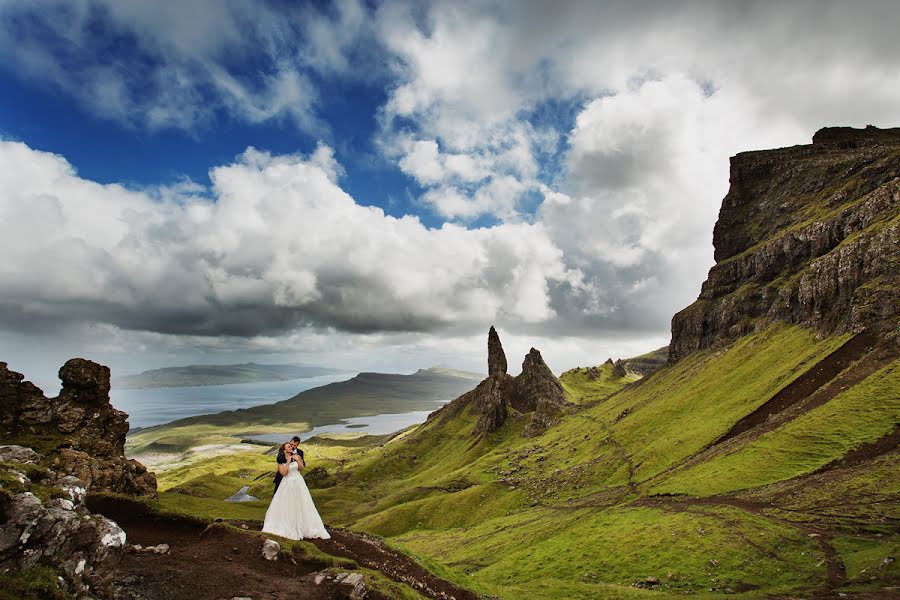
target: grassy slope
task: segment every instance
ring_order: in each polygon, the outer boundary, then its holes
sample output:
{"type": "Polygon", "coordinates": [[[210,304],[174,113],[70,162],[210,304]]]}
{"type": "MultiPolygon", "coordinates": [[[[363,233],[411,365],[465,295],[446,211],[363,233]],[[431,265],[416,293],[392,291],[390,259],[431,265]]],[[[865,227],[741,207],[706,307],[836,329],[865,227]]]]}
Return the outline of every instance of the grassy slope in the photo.
{"type": "MultiPolygon", "coordinates": [[[[821,548],[803,532],[782,521],[727,506],[707,506],[689,511],[639,506],[643,496],[659,491],[658,486],[693,485],[688,491],[702,495],[735,491],[748,487],[744,477],[757,486],[811,472],[861,443],[879,438],[898,416],[896,404],[886,401],[897,396],[896,368],[890,366],[797,421],[734,453],[684,472],[667,471],[724,434],[731,426],[840,345],[846,338],[817,339],[799,327],[777,326],[743,339],[726,350],[700,352],[645,381],[575,414],[540,438],[526,440],[519,436],[524,420],[514,420],[487,439],[472,443],[474,415],[465,413],[445,424],[429,423],[408,437],[355,459],[351,480],[326,491],[318,502],[327,519],[390,537],[404,548],[439,563],[461,582],[504,598],[533,593],[545,597],[623,597],[623,586],[651,575],[662,579],[661,587],[677,591],[764,589],[768,594],[807,589],[825,578],[821,548]],[[763,461],[757,447],[777,458],[763,461]],[[722,477],[739,466],[741,475],[722,477]]],[[[887,556],[885,543],[880,543],[872,555],[887,556]]],[[[582,381],[576,385],[583,397],[591,394],[582,381]]]]}
{"type": "Polygon", "coordinates": [[[600,400],[618,391],[625,385],[638,380],[640,376],[634,373],[627,373],[625,377],[617,377],[613,375],[613,364],[603,364],[597,367],[587,368],[578,368],[567,371],[560,376],[560,380],[566,393],[567,399],[572,402],[582,404],[600,400]]]}
{"type": "MultiPolygon", "coordinates": [[[[898,420],[896,364],[888,366],[795,421],[697,465],[681,466],[685,459],[714,442],[734,424],[843,343],[846,338],[817,339],[799,327],[775,326],[722,350],[700,352],[616,393],[603,366],[601,376],[589,381],[582,369],[567,373],[562,379],[569,398],[583,406],[540,438],[521,438],[528,417],[514,415],[501,429],[482,439],[472,437],[476,416],[467,410],[443,423],[433,420],[376,448],[347,448],[330,443],[315,447],[328,470],[344,470],[334,486],[312,492],[326,522],[381,534],[444,576],[481,592],[507,598],[637,598],[691,592],[702,598],[735,592],[747,597],[800,593],[825,581],[826,560],[821,547],[805,528],[817,524],[840,532],[832,545],[846,564],[849,585],[866,587],[897,580],[892,566],[877,566],[897,549],[896,534],[897,453],[826,475],[812,473],[860,444],[877,439],[898,420]],[[682,505],[652,496],[660,491],[705,495],[731,493],[768,507],[757,511],[721,504],[682,505]],[[650,575],[661,579],[655,593],[630,587],[650,575]]],[[[261,518],[270,495],[268,478],[250,486],[262,502],[236,507],[220,501],[257,473],[270,472],[266,456],[257,464],[223,460],[216,473],[197,476],[188,469],[164,474],[160,482],[211,496],[205,499],[164,492],[161,501],[171,508],[233,518],[261,518]]]]}

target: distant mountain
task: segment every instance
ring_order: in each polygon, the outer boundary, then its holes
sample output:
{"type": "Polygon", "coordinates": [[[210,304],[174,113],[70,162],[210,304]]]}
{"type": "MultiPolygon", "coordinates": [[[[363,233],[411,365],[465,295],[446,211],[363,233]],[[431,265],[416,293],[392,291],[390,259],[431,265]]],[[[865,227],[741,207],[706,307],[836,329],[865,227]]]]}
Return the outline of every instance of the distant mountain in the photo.
{"type": "Polygon", "coordinates": [[[448,401],[475,387],[481,375],[464,372],[451,372],[443,368],[421,369],[412,375],[375,373],[362,373],[348,380],[329,384],[303,391],[289,399],[273,404],[184,418],[166,424],[148,428],[129,436],[129,444],[134,448],[148,448],[156,450],[179,451],[201,443],[212,443],[210,436],[244,432],[262,432],[274,430],[289,430],[302,431],[301,427],[311,427],[339,422],[344,418],[437,409],[441,402],[448,401]]]}
{"type": "Polygon", "coordinates": [[[113,378],[112,387],[123,389],[200,386],[264,382],[281,381],[319,376],[339,372],[337,369],[314,366],[294,364],[269,365],[250,363],[229,365],[194,365],[164,368],[146,371],[139,374],[113,378]]]}

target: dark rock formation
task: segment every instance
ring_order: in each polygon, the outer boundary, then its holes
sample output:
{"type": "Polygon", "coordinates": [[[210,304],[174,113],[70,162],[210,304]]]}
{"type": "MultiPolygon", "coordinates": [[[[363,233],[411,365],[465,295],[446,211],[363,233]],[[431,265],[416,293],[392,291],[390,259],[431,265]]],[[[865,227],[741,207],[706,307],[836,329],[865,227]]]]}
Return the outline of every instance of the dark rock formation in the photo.
{"type": "Polygon", "coordinates": [[[511,400],[511,406],[520,412],[530,412],[536,410],[540,401],[544,400],[553,405],[560,406],[566,404],[563,387],[547,366],[538,350],[531,348],[529,354],[524,358],[521,374],[515,378],[515,395],[511,400]]]}
{"type": "Polygon", "coordinates": [[[900,129],[882,130],[876,129],[826,128],[816,133],[812,145],[739,154],[731,160],[731,188],[723,202],[714,232],[715,262],[696,302],[673,317],[669,362],[674,362],[692,352],[762,329],[775,321],[803,324],[828,335],[868,329],[884,333],[894,328],[899,314],[895,291],[900,287],[900,225],[897,220],[900,203],[900,129]]]}
{"type": "Polygon", "coordinates": [[[523,432],[523,437],[534,437],[543,434],[546,430],[555,425],[561,420],[567,402],[558,403],[546,398],[541,398],[538,402],[537,406],[527,427],[523,432]]]}
{"type": "Polygon", "coordinates": [[[506,421],[508,414],[508,399],[514,395],[515,383],[514,378],[506,374],[489,377],[480,383],[475,390],[474,405],[478,413],[476,432],[491,432],[497,429],[506,421]]]}
{"type": "Polygon", "coordinates": [[[488,344],[488,376],[503,375],[507,374],[507,361],[498,334],[493,326],[489,329],[488,344]]]}
{"type": "Polygon", "coordinates": [[[496,330],[491,326],[488,338],[489,376],[474,389],[464,394],[430,415],[429,419],[449,419],[464,410],[473,410],[477,417],[474,433],[481,434],[493,432],[503,425],[512,413],[531,414],[531,420],[523,434],[527,436],[539,435],[558,421],[568,403],[565,399],[562,386],[543,360],[539,351],[533,348],[524,359],[522,372],[517,378],[506,374],[507,364],[496,330]]]}
{"type": "Polygon", "coordinates": [[[0,429],[4,440],[27,446],[38,444],[47,448],[37,448],[51,453],[52,467],[61,474],[77,476],[90,489],[156,497],[156,478],[140,462],[126,459],[124,455],[125,438],[128,430],[127,414],[114,408],[109,401],[109,368],[77,357],[68,361],[58,372],[64,387],[57,398],[46,398],[40,390],[21,375],[8,369],[6,363],[0,362],[0,429]]]}
{"type": "Polygon", "coordinates": [[[625,367],[625,363],[622,359],[618,359],[614,364],[612,372],[612,376],[621,378],[626,376],[627,372],[625,367]]]}
{"type": "Polygon", "coordinates": [[[156,477],[138,462],[124,457],[125,436],[128,430],[127,415],[111,406],[109,400],[109,368],[83,359],[71,359],[58,371],[64,387],[57,398],[46,398],[38,388],[0,361],[0,430],[3,440],[17,444],[1,446],[0,485],[0,571],[27,569],[39,562],[56,566],[62,579],[64,591],[77,598],[111,598],[113,594],[111,570],[121,557],[126,538],[124,531],[112,520],[91,513],[83,503],[89,491],[107,491],[156,497],[156,477]]]}

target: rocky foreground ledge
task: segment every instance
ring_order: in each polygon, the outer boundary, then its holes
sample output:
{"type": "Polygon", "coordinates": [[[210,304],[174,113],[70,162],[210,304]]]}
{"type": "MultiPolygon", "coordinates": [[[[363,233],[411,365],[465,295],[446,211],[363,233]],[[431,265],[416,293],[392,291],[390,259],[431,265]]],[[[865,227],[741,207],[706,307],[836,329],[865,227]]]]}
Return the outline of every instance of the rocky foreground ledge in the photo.
{"type": "Polygon", "coordinates": [[[113,569],[122,558],[127,535],[115,522],[90,510],[85,504],[88,493],[105,492],[157,498],[156,477],[140,463],[124,456],[124,443],[128,429],[127,414],[112,407],[109,400],[109,368],[77,357],[67,362],[58,372],[64,386],[58,397],[46,398],[40,389],[0,361],[0,430],[4,444],[0,448],[0,573],[20,573],[39,565],[49,565],[58,569],[56,587],[77,598],[113,597],[113,569]]]}

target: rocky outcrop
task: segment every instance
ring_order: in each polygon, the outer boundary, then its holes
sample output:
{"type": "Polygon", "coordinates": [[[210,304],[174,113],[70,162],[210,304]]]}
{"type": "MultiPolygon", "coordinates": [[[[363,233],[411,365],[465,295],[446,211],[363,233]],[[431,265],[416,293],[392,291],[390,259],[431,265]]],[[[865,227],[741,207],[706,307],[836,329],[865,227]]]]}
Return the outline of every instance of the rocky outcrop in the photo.
{"type": "Polygon", "coordinates": [[[528,437],[538,435],[557,422],[568,404],[562,386],[546,364],[539,351],[533,348],[523,361],[522,372],[518,377],[507,375],[507,361],[496,330],[491,326],[488,337],[489,375],[475,389],[461,396],[430,415],[429,419],[447,419],[458,414],[462,411],[472,409],[477,416],[474,432],[478,435],[495,431],[505,423],[511,414],[530,414],[531,418],[523,434],[528,437]]]}
{"type": "Polygon", "coordinates": [[[692,352],[757,331],[777,321],[807,325],[827,335],[868,329],[887,334],[897,323],[898,307],[896,300],[900,269],[900,129],[884,130],[875,129],[827,128],[816,133],[812,145],[740,154],[731,160],[731,188],[723,202],[714,232],[715,264],[696,302],[673,317],[669,362],[674,362],[692,352]]]}
{"type": "Polygon", "coordinates": [[[14,484],[0,486],[0,571],[28,569],[40,563],[56,565],[59,569],[61,589],[77,598],[112,597],[112,570],[121,558],[127,535],[116,523],[100,515],[93,514],[83,505],[86,483],[70,476],[61,477],[52,471],[35,471],[30,476],[12,469],[5,472],[18,474],[14,484]],[[40,484],[44,498],[32,492],[36,484],[40,484]],[[31,477],[40,478],[33,482],[31,477]]]}
{"type": "Polygon", "coordinates": [[[509,399],[514,396],[515,383],[514,378],[506,374],[489,377],[480,383],[475,389],[474,404],[478,414],[478,419],[476,425],[476,432],[491,432],[497,429],[506,421],[509,411],[509,399]]]}
{"type": "Polygon", "coordinates": [[[0,362],[0,426],[5,440],[25,446],[40,445],[35,449],[46,452],[53,469],[65,475],[72,475],[83,481],[88,489],[154,497],[157,495],[155,475],[137,461],[125,459],[124,450],[125,440],[128,429],[127,414],[114,408],[109,401],[109,368],[84,359],[76,358],[68,361],[58,372],[64,386],[57,398],[48,398],[21,374],[8,370],[6,363],[0,362]]]}
{"type": "Polygon", "coordinates": [[[618,359],[613,366],[612,375],[615,377],[625,377],[627,374],[625,363],[622,359],[618,359]]]}
{"type": "Polygon", "coordinates": [[[88,491],[107,491],[153,497],[157,496],[155,476],[139,463],[124,456],[125,437],[128,430],[127,414],[112,407],[109,400],[110,376],[108,368],[84,359],[71,359],[58,371],[63,387],[58,397],[48,398],[35,386],[0,362],[0,429],[3,441],[15,443],[0,447],[0,571],[29,569],[39,563],[53,565],[59,569],[62,591],[79,598],[111,598],[113,594],[111,571],[121,558],[126,536],[116,523],[100,515],[92,514],[84,504],[88,491]]]}
{"type": "Polygon", "coordinates": [[[488,344],[488,377],[507,374],[507,361],[498,334],[493,326],[489,329],[488,344]]]}
{"type": "Polygon", "coordinates": [[[562,385],[549,369],[538,350],[531,348],[529,354],[524,358],[521,374],[515,378],[515,393],[511,400],[511,406],[520,412],[531,412],[537,410],[539,402],[543,401],[556,406],[563,406],[566,402],[562,385]]]}

